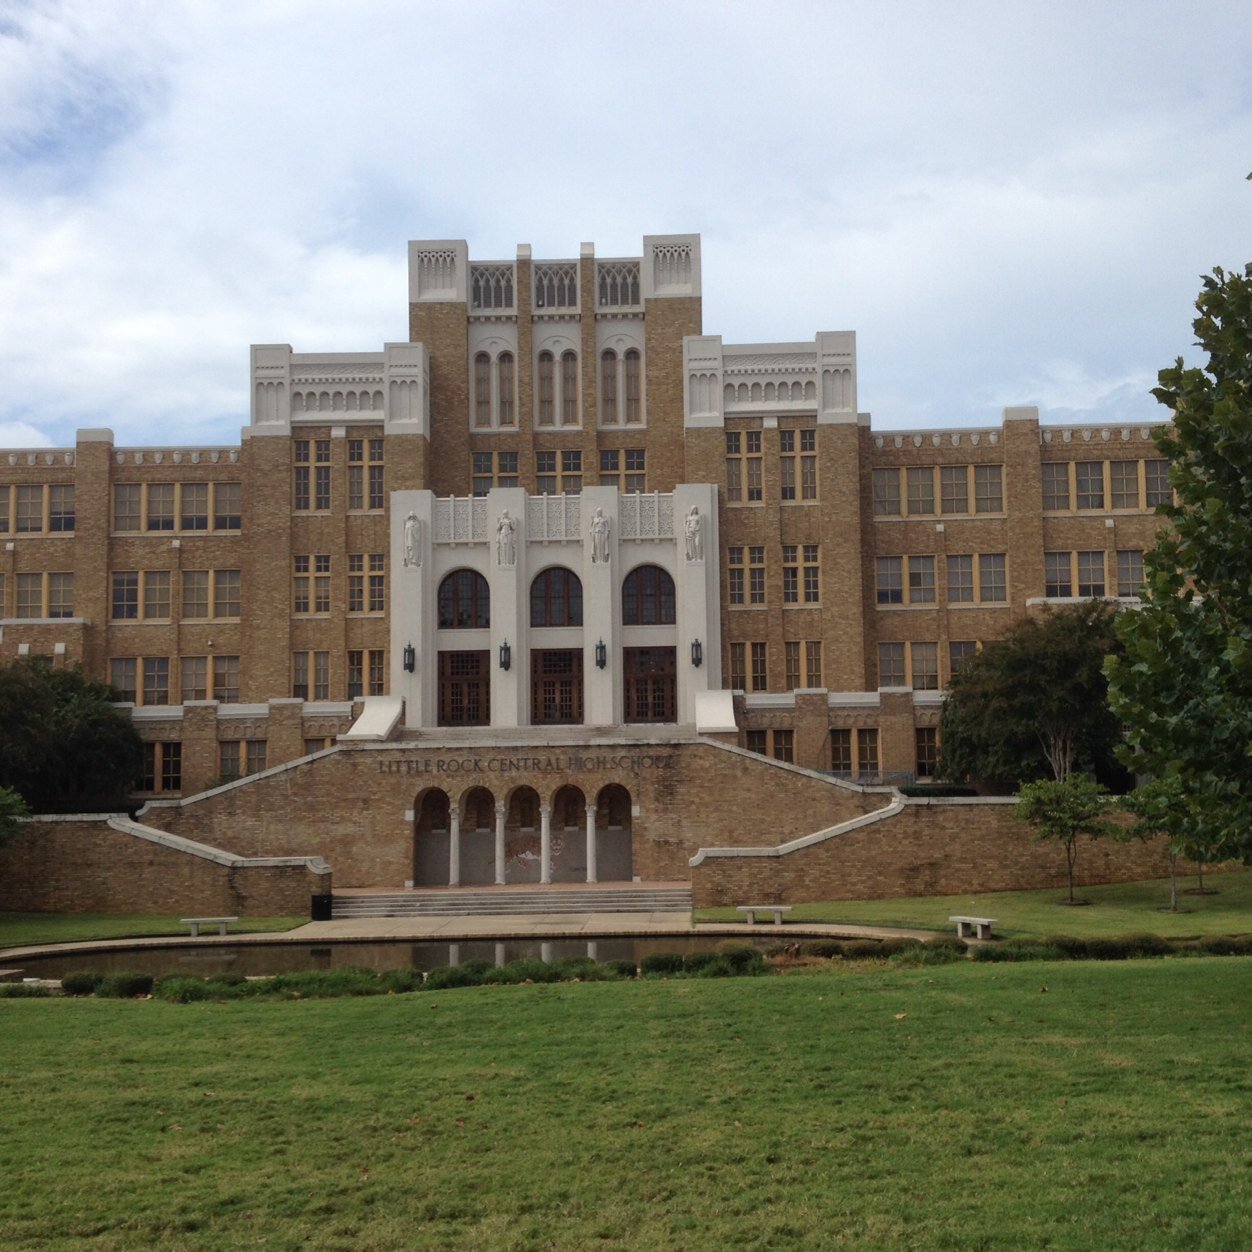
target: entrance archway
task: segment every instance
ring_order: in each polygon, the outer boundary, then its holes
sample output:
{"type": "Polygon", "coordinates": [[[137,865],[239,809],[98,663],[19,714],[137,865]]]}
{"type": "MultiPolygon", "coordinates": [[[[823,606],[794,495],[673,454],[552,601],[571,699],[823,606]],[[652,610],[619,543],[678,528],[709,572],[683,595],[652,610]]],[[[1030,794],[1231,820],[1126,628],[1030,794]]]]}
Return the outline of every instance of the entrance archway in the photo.
{"type": "Polygon", "coordinates": [[[586,801],[583,791],[575,785],[563,785],[553,796],[551,822],[552,882],[587,882],[586,825],[586,801]]]}
{"type": "Polygon", "coordinates": [[[533,787],[519,786],[510,793],[507,803],[505,826],[505,883],[539,883],[541,874],[541,825],[539,796],[533,787]]]}
{"type": "Polygon", "coordinates": [[[413,848],[412,879],[415,887],[447,886],[449,882],[450,819],[450,802],[447,793],[441,789],[429,789],[419,795],[415,805],[413,848]]]}
{"type": "Polygon", "coordinates": [[[483,787],[473,787],[461,798],[460,847],[460,885],[491,885],[495,880],[495,800],[491,792],[483,787]]]}
{"type": "Polygon", "coordinates": [[[602,882],[618,881],[630,882],[633,876],[632,827],[632,803],[629,791],[619,784],[610,784],[600,790],[596,804],[596,843],[597,879],[602,882]]]}

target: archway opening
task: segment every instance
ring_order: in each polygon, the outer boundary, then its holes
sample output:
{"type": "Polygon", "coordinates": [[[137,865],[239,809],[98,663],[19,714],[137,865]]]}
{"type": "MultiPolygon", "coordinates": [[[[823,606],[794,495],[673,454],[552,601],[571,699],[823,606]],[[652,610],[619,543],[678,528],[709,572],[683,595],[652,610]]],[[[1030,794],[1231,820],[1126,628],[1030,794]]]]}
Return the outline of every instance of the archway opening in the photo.
{"type": "Polygon", "coordinates": [[[505,880],[507,884],[526,883],[539,883],[541,874],[541,836],[539,795],[531,786],[520,786],[510,793],[507,805],[505,827],[505,880]]]}
{"type": "Polygon", "coordinates": [[[449,882],[450,814],[450,802],[447,793],[441,789],[429,789],[419,795],[414,807],[415,814],[413,843],[412,880],[415,887],[447,886],[449,882]]]}
{"type": "Polygon", "coordinates": [[[619,784],[610,784],[600,790],[596,804],[596,844],[597,880],[603,882],[630,882],[633,878],[632,827],[633,809],[629,791],[619,784]]]}
{"type": "Polygon", "coordinates": [[[487,885],[495,882],[495,802],[493,794],[485,787],[473,787],[461,798],[460,849],[460,884],[466,886],[487,885]]]}
{"type": "Polygon", "coordinates": [[[583,791],[575,785],[563,785],[553,796],[551,822],[552,882],[587,882],[586,801],[583,791]]]}

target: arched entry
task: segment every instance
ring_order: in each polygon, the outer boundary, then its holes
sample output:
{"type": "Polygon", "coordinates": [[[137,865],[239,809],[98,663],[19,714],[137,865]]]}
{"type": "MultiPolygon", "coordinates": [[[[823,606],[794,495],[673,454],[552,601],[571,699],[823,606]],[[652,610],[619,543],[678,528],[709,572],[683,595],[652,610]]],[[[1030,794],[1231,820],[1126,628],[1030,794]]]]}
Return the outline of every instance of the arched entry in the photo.
{"type": "Polygon", "coordinates": [[[575,785],[565,785],[558,789],[552,800],[551,828],[552,882],[587,882],[587,806],[583,791],[575,785]]]}
{"type": "Polygon", "coordinates": [[[629,790],[618,784],[611,784],[601,789],[596,801],[596,844],[597,880],[604,882],[619,881],[630,882],[633,876],[632,837],[632,804],[629,790]]]}
{"type": "Polygon", "coordinates": [[[491,884],[495,882],[495,800],[491,792],[483,787],[473,787],[461,799],[459,884],[467,886],[491,884]]]}
{"type": "Polygon", "coordinates": [[[539,796],[533,787],[521,786],[514,789],[508,797],[505,821],[505,883],[537,883],[541,879],[541,820],[539,796]]]}
{"type": "Polygon", "coordinates": [[[415,804],[412,881],[416,887],[447,886],[449,882],[450,804],[448,794],[440,789],[429,789],[419,795],[415,804]]]}

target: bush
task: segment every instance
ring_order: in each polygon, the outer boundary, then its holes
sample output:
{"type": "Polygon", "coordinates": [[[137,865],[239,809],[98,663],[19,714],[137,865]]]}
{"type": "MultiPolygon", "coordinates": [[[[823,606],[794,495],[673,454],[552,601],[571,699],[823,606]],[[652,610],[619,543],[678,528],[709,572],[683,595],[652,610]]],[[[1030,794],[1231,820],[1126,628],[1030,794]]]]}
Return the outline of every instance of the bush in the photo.
{"type": "Polygon", "coordinates": [[[661,952],[646,955],[640,964],[640,973],[645,976],[655,974],[666,974],[682,972],[683,966],[683,955],[676,953],[661,952]]]}
{"type": "Polygon", "coordinates": [[[960,961],[965,959],[965,952],[954,947],[925,944],[914,949],[910,949],[897,953],[889,958],[892,965],[903,967],[914,967],[944,965],[960,961]]]}
{"type": "Polygon", "coordinates": [[[577,980],[588,981],[599,980],[602,975],[596,961],[586,956],[565,958],[553,963],[552,967],[555,972],[557,980],[572,981],[577,980]]]}
{"type": "Polygon", "coordinates": [[[763,970],[765,962],[762,953],[752,945],[734,941],[729,941],[718,945],[717,952],[720,957],[725,960],[735,974],[757,973],[763,970]]]}
{"type": "Polygon", "coordinates": [[[682,963],[682,968],[684,972],[697,974],[716,963],[720,959],[715,951],[697,951],[684,955],[682,963]]]}
{"type": "Polygon", "coordinates": [[[91,971],[74,971],[65,975],[61,980],[62,993],[68,996],[86,996],[95,994],[104,980],[104,975],[91,971]]]}
{"type": "Polygon", "coordinates": [[[1207,955],[1247,955],[1252,954],[1252,936],[1209,936],[1199,940],[1196,946],[1199,951],[1207,955]]]}
{"type": "Polygon", "coordinates": [[[1132,954],[1126,942],[1120,938],[1093,937],[1087,940],[1086,949],[1086,959],[1093,960],[1125,960],[1132,954]]]}
{"type": "Polygon", "coordinates": [[[843,945],[843,957],[848,960],[869,959],[880,959],[884,956],[883,946],[880,941],[871,939],[857,939],[846,941],[843,945]]]}
{"type": "Polygon", "coordinates": [[[1143,933],[1123,936],[1120,941],[1126,946],[1129,955],[1140,958],[1161,957],[1168,955],[1173,951],[1172,945],[1166,940],[1156,935],[1143,933]]]}
{"type": "Polygon", "coordinates": [[[381,975],[380,981],[382,989],[389,993],[407,993],[421,990],[423,983],[423,976],[420,970],[413,968],[388,971],[381,975]]]}
{"type": "Polygon", "coordinates": [[[153,975],[128,972],[118,972],[104,978],[96,991],[97,995],[110,998],[133,998],[152,994],[154,982],[153,975]]]}
{"type": "Polygon", "coordinates": [[[963,956],[967,953],[969,946],[964,940],[952,935],[941,935],[927,941],[925,946],[930,950],[949,950],[963,956]]]}
{"type": "Polygon", "coordinates": [[[548,983],[561,980],[561,973],[556,963],[551,964],[535,958],[523,958],[508,963],[504,966],[490,968],[483,973],[482,981],[486,983],[513,985],[525,983],[548,983]]]}
{"type": "Polygon", "coordinates": [[[1055,948],[1062,953],[1066,959],[1084,959],[1087,955],[1088,941],[1082,938],[1061,935],[1045,937],[1042,941],[1045,945],[1055,948]]]}
{"type": "Polygon", "coordinates": [[[0,998],[45,998],[53,994],[50,988],[28,983],[0,983],[0,998]]]}
{"type": "Polygon", "coordinates": [[[1061,951],[1044,943],[1024,939],[1011,940],[999,945],[984,944],[975,946],[969,955],[974,961],[991,963],[1000,962],[1055,961],[1066,959],[1061,951]]]}
{"type": "Polygon", "coordinates": [[[205,1000],[213,998],[212,988],[207,981],[199,977],[178,975],[163,978],[156,984],[155,993],[159,998],[173,1003],[186,1003],[205,1000]]]}
{"type": "Polygon", "coordinates": [[[978,795],[977,789],[972,787],[952,784],[910,784],[898,788],[900,794],[908,797],[931,798],[957,798],[974,797],[978,795]]]}
{"type": "Polygon", "coordinates": [[[633,960],[625,959],[613,959],[603,963],[603,968],[612,971],[616,976],[626,979],[634,979],[638,973],[638,966],[633,960]]]}
{"type": "MultiPolygon", "coordinates": [[[[475,960],[459,965],[434,968],[427,973],[424,984],[426,989],[432,990],[483,985],[486,980],[487,973],[495,968],[487,961],[475,960]]],[[[542,961],[535,964],[543,965],[542,961]]]]}

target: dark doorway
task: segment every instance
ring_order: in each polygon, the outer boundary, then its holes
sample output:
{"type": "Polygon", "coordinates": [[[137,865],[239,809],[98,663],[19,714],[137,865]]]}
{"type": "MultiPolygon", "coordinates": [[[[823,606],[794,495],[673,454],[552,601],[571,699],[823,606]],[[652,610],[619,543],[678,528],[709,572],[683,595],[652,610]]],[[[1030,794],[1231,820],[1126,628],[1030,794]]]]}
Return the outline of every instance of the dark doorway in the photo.
{"type": "Polygon", "coordinates": [[[583,719],[583,658],[581,650],[560,650],[551,649],[532,651],[532,724],[580,724],[583,719]]]}
{"type": "Polygon", "coordinates": [[[674,647],[652,647],[648,648],[625,648],[623,653],[624,719],[626,723],[671,723],[676,721],[676,652],[674,647]]]}

